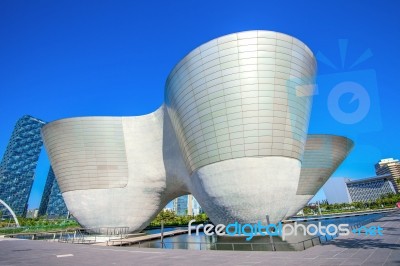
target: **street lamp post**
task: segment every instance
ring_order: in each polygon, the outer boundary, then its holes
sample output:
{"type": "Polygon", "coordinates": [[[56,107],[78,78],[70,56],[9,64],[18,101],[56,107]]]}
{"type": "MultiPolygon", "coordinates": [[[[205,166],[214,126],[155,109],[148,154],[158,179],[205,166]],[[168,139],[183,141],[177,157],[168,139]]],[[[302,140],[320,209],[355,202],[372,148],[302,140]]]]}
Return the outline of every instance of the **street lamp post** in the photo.
{"type": "Polygon", "coordinates": [[[320,217],[321,216],[322,216],[320,205],[319,201],[317,201],[318,209],[320,217]]]}
{"type": "MultiPolygon", "coordinates": [[[[276,251],[276,249],[274,243],[273,238],[271,234],[270,228],[268,228],[268,231],[267,229],[270,238],[270,242],[272,247],[272,251],[276,251]]],[[[270,225],[269,216],[270,215],[266,215],[267,226],[270,225]]]]}
{"type": "Polygon", "coordinates": [[[162,219],[161,224],[161,243],[163,249],[164,247],[164,235],[163,237],[164,229],[164,222],[162,219]]]}

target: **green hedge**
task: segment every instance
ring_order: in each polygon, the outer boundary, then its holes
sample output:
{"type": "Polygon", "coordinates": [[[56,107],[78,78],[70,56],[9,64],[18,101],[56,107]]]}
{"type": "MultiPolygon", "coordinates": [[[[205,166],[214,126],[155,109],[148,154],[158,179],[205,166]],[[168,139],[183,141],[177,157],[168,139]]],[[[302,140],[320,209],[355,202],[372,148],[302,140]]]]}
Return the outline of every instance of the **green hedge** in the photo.
{"type": "MultiPolygon", "coordinates": [[[[321,202],[320,205],[321,213],[323,214],[338,213],[342,213],[360,211],[372,210],[377,209],[394,208],[397,202],[400,202],[400,194],[395,194],[391,193],[382,196],[375,201],[365,202],[359,202],[335,204],[330,204],[326,201],[321,202]]],[[[309,215],[318,214],[318,207],[314,206],[307,206],[303,209],[304,215],[309,215]]]]}
{"type": "Polygon", "coordinates": [[[164,221],[164,225],[169,226],[187,226],[189,222],[189,221],[194,219],[199,223],[203,222],[208,221],[208,219],[207,215],[203,213],[195,216],[188,216],[190,215],[183,216],[179,216],[174,213],[174,212],[167,210],[162,210],[150,224],[150,226],[152,226],[157,227],[161,225],[161,221],[164,221]]]}
{"type": "Polygon", "coordinates": [[[9,222],[2,221],[0,224],[0,234],[9,234],[30,232],[39,232],[58,231],[70,228],[78,228],[81,226],[74,220],[53,220],[42,218],[25,218],[19,217],[18,220],[21,227],[17,228],[13,228],[7,227],[9,222]]]}

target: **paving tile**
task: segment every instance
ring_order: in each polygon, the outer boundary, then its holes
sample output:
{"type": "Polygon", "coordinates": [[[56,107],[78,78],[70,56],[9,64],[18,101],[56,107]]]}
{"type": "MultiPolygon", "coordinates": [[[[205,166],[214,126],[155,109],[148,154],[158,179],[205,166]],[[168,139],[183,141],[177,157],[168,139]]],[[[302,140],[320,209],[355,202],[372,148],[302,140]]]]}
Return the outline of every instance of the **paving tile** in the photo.
{"type": "Polygon", "coordinates": [[[381,265],[386,262],[391,252],[391,250],[385,249],[376,249],[372,255],[366,259],[367,262],[372,264],[381,265]]]}
{"type": "Polygon", "coordinates": [[[307,259],[284,259],[280,261],[285,265],[298,265],[303,266],[301,265],[308,266],[313,265],[313,264],[315,260],[307,259]]]}
{"type": "Polygon", "coordinates": [[[343,252],[341,252],[335,255],[334,258],[351,258],[355,253],[355,252],[353,249],[349,250],[353,252],[345,252],[348,250],[346,250],[343,252]]]}
{"type": "Polygon", "coordinates": [[[376,250],[374,249],[358,249],[358,252],[353,255],[352,258],[358,258],[365,259],[371,255],[376,250]]]}
{"type": "Polygon", "coordinates": [[[383,265],[385,266],[399,266],[400,264],[400,260],[396,260],[398,261],[388,262],[383,265]]]}
{"type": "Polygon", "coordinates": [[[319,259],[322,258],[333,258],[337,256],[339,253],[340,255],[340,251],[335,251],[337,250],[331,251],[327,250],[329,251],[324,251],[319,254],[317,258],[319,259]]]}
{"type": "Polygon", "coordinates": [[[393,260],[397,260],[396,259],[400,261],[400,249],[398,250],[392,250],[392,251],[389,256],[389,259],[393,260]]]}
{"type": "Polygon", "coordinates": [[[343,262],[339,265],[361,265],[365,260],[366,259],[356,258],[348,258],[350,259],[347,259],[343,262]]]}
{"type": "Polygon", "coordinates": [[[317,259],[310,264],[311,265],[322,265],[326,266],[328,265],[332,265],[336,266],[339,265],[345,261],[345,259],[327,258],[320,258],[322,259],[317,259]]]}

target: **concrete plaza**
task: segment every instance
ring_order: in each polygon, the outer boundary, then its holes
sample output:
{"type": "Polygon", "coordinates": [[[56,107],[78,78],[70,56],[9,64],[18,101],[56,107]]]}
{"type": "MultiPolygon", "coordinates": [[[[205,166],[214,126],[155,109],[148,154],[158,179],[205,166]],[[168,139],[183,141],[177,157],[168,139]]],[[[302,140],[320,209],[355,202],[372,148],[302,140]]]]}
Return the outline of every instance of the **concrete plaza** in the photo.
{"type": "Polygon", "coordinates": [[[53,242],[7,239],[1,238],[0,243],[0,265],[4,266],[13,265],[145,265],[242,265],[367,265],[400,265],[400,211],[395,211],[367,226],[378,225],[384,228],[383,236],[350,235],[346,237],[340,237],[321,246],[316,246],[305,251],[291,252],[273,252],[221,251],[172,250],[124,247],[105,247],[89,245],[68,244],[53,242]]]}

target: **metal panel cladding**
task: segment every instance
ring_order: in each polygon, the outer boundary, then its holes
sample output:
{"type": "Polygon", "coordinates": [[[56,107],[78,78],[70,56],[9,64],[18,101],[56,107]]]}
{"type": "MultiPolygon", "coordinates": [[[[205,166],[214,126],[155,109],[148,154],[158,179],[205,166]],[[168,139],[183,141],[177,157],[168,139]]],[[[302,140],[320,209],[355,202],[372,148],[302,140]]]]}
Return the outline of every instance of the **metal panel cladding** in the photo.
{"type": "Polygon", "coordinates": [[[269,31],[247,31],[224,36],[205,43],[191,52],[178,63],[169,75],[166,84],[165,101],[187,165],[191,171],[215,162],[236,158],[250,157],[283,156],[301,160],[305,144],[314,87],[316,61],[311,51],[304,43],[288,35],[269,31]]]}
{"type": "Polygon", "coordinates": [[[123,131],[122,123],[122,119],[117,117],[81,117],[58,120],[48,124],[43,128],[42,133],[46,148],[60,188],[63,193],[68,191],[94,189],[118,188],[125,187],[128,181],[128,171],[123,131]]]}
{"type": "Polygon", "coordinates": [[[348,138],[340,136],[321,134],[308,135],[304,153],[300,179],[297,192],[297,195],[310,195],[311,197],[317,193],[319,189],[323,186],[328,179],[348,155],[354,146],[354,142],[348,138]]]}

